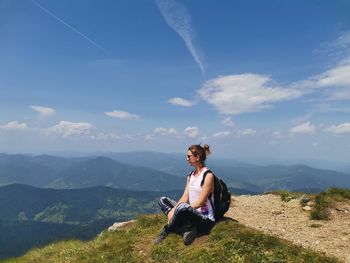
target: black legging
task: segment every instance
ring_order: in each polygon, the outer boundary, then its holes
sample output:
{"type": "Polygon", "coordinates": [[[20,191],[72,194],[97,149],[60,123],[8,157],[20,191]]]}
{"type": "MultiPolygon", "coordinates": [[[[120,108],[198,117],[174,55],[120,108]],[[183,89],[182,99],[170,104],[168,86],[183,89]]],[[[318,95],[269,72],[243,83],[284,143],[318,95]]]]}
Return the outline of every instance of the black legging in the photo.
{"type": "MultiPolygon", "coordinates": [[[[168,225],[168,229],[171,231],[177,232],[181,231],[182,232],[187,230],[195,226],[197,227],[198,232],[209,232],[215,223],[215,222],[204,216],[199,212],[187,203],[179,203],[176,207],[172,218],[168,225]]],[[[167,216],[171,209],[175,207],[176,203],[175,201],[167,197],[161,197],[158,203],[162,211],[167,216]]]]}

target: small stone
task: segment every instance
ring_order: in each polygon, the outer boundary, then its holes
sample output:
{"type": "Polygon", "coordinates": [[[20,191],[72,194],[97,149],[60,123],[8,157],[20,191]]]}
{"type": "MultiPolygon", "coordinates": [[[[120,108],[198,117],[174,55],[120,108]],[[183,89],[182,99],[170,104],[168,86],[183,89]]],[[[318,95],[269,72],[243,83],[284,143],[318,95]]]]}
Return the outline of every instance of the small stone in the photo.
{"type": "Polygon", "coordinates": [[[131,222],[133,222],[136,220],[130,220],[132,221],[121,222],[117,222],[113,224],[113,225],[108,228],[108,231],[111,232],[118,230],[121,228],[125,225],[131,222]]]}
{"type": "Polygon", "coordinates": [[[272,210],[272,214],[274,215],[278,215],[282,214],[282,211],[272,210]]]}
{"type": "Polygon", "coordinates": [[[308,203],[307,201],[307,206],[311,206],[309,207],[315,206],[315,202],[311,201],[309,201],[308,203]]]}
{"type": "Polygon", "coordinates": [[[305,211],[310,211],[311,209],[311,207],[309,206],[304,206],[302,209],[305,211]]]}

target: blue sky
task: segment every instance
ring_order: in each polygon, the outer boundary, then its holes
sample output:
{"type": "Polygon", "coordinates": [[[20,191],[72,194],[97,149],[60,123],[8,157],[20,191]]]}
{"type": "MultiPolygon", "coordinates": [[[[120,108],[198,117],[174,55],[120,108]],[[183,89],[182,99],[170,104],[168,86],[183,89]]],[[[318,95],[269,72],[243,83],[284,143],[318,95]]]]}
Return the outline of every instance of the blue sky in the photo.
{"type": "Polygon", "coordinates": [[[143,150],[169,152],[185,152],[189,144],[209,143],[216,157],[247,157],[312,158],[347,160],[350,152],[350,2],[345,0],[325,1],[285,0],[250,1],[226,0],[218,1],[196,0],[127,0],[123,1],[61,0],[0,0],[0,152],[19,153],[121,151],[143,150]]]}

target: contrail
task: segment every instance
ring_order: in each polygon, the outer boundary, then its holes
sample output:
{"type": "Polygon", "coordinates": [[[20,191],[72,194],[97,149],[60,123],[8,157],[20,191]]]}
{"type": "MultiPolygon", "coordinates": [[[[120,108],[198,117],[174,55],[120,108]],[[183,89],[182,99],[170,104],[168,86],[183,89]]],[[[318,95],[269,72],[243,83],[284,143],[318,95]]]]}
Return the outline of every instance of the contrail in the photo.
{"type": "Polygon", "coordinates": [[[191,26],[191,18],[185,6],[179,3],[177,3],[173,0],[156,0],[157,5],[168,25],[177,33],[178,33],[185,43],[188,50],[200,68],[201,72],[204,73],[204,66],[202,60],[201,55],[193,45],[193,38],[191,26]]]}
{"type": "Polygon", "coordinates": [[[66,26],[73,31],[88,41],[96,47],[98,48],[107,54],[110,55],[110,53],[104,48],[88,37],[76,29],[72,26],[67,23],[58,17],[42,6],[38,3],[36,1],[32,0],[33,3],[38,7],[49,15],[65,25],[66,26]]]}

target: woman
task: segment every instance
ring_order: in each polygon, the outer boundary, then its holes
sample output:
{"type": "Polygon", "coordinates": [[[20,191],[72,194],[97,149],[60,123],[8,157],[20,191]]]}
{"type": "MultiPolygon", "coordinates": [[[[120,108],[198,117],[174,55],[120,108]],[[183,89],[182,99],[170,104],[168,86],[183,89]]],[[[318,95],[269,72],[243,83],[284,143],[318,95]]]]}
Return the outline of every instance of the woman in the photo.
{"type": "Polygon", "coordinates": [[[194,169],[187,177],[187,181],[183,195],[177,202],[167,197],[161,197],[159,203],[162,210],[168,218],[168,224],[164,226],[160,234],[153,243],[159,243],[165,239],[170,232],[181,232],[185,246],[191,244],[199,233],[208,232],[215,223],[214,213],[211,198],[214,187],[214,177],[211,172],[207,172],[205,178],[204,182],[202,185],[203,176],[205,172],[209,170],[205,165],[206,157],[211,153],[208,145],[206,143],[203,147],[200,145],[193,145],[188,148],[187,157],[188,164],[194,167],[194,169]]]}

